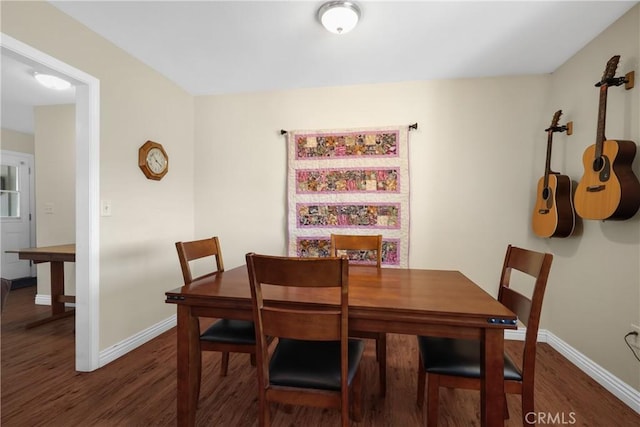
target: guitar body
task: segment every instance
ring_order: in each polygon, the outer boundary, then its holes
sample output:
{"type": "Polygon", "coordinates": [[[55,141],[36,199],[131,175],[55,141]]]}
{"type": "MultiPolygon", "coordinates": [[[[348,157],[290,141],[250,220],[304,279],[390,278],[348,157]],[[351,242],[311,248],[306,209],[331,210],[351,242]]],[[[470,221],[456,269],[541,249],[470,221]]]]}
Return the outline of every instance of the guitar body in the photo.
{"type": "Polygon", "coordinates": [[[574,200],[576,213],[584,219],[602,220],[611,219],[621,220],[630,218],[637,212],[640,205],[640,184],[632,169],[632,164],[636,151],[636,145],[633,141],[619,140],[604,140],[602,150],[602,162],[597,163],[595,154],[596,146],[592,145],[587,148],[583,155],[584,174],[577,187],[574,200]]]}
{"type": "Polygon", "coordinates": [[[537,194],[535,207],[533,212],[532,225],[534,233],[540,237],[566,237],[572,234],[575,226],[575,213],[572,201],[572,185],[571,180],[568,176],[554,173],[548,176],[548,185],[545,189],[544,182],[544,177],[539,179],[537,187],[537,194]]]}

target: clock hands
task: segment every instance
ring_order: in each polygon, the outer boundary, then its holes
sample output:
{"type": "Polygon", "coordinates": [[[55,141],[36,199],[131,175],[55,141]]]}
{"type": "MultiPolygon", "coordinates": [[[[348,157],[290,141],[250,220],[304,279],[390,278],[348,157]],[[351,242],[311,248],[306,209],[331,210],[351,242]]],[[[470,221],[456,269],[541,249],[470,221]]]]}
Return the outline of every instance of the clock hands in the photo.
{"type": "Polygon", "coordinates": [[[168,165],[168,157],[161,144],[152,141],[148,141],[139,148],[139,165],[146,178],[154,180],[160,180],[167,173],[168,165]]]}

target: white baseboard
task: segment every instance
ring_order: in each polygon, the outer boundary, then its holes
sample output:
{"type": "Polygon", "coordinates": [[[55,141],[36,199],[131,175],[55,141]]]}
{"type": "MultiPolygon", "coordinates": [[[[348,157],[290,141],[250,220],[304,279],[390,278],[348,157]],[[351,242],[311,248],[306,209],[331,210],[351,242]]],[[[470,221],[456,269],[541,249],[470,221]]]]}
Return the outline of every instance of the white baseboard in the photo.
{"type": "MultiPolygon", "coordinates": [[[[51,304],[51,295],[41,294],[36,294],[35,300],[35,304],[38,305],[46,305],[50,306],[51,304]]],[[[65,303],[65,307],[75,307],[75,303],[65,303]]]]}
{"type": "Polygon", "coordinates": [[[172,316],[118,343],[99,352],[99,366],[102,367],[142,345],[177,325],[177,315],[172,315],[172,316]]]}
{"type": "MultiPolygon", "coordinates": [[[[546,330],[538,330],[538,342],[548,343],[554,349],[594,380],[640,415],[640,391],[636,390],[584,355],[552,333],[546,330]]],[[[505,331],[505,339],[524,341],[526,328],[520,328],[517,330],[511,330],[505,331]]]]}

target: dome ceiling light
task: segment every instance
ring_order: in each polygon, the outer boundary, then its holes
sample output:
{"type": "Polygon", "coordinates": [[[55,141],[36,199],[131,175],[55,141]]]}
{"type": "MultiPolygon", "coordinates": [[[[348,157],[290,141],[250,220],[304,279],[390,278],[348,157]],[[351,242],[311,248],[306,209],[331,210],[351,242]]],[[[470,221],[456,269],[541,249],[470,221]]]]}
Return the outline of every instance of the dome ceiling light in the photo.
{"type": "Polygon", "coordinates": [[[34,77],[40,84],[47,88],[57,90],[65,90],[71,87],[71,83],[63,79],[53,75],[35,72],[34,77]]]}
{"type": "Polygon", "coordinates": [[[323,26],[329,31],[336,34],[344,34],[352,30],[357,24],[361,14],[360,9],[355,3],[348,1],[332,1],[324,4],[318,9],[318,17],[323,26]]]}

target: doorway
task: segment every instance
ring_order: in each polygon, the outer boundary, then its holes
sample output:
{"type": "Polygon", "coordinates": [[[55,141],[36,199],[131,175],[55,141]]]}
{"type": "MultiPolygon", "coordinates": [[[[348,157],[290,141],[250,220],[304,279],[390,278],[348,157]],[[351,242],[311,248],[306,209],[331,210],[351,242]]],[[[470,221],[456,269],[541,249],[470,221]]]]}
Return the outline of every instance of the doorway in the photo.
{"type": "Polygon", "coordinates": [[[99,80],[94,77],[5,34],[0,34],[0,46],[3,54],[8,54],[26,63],[44,67],[68,78],[76,87],[76,139],[75,143],[76,153],[76,208],[76,261],[75,265],[76,279],[76,315],[75,319],[76,343],[76,370],[88,372],[99,368],[99,229],[100,225],[99,206],[99,109],[100,102],[99,80]]]}

